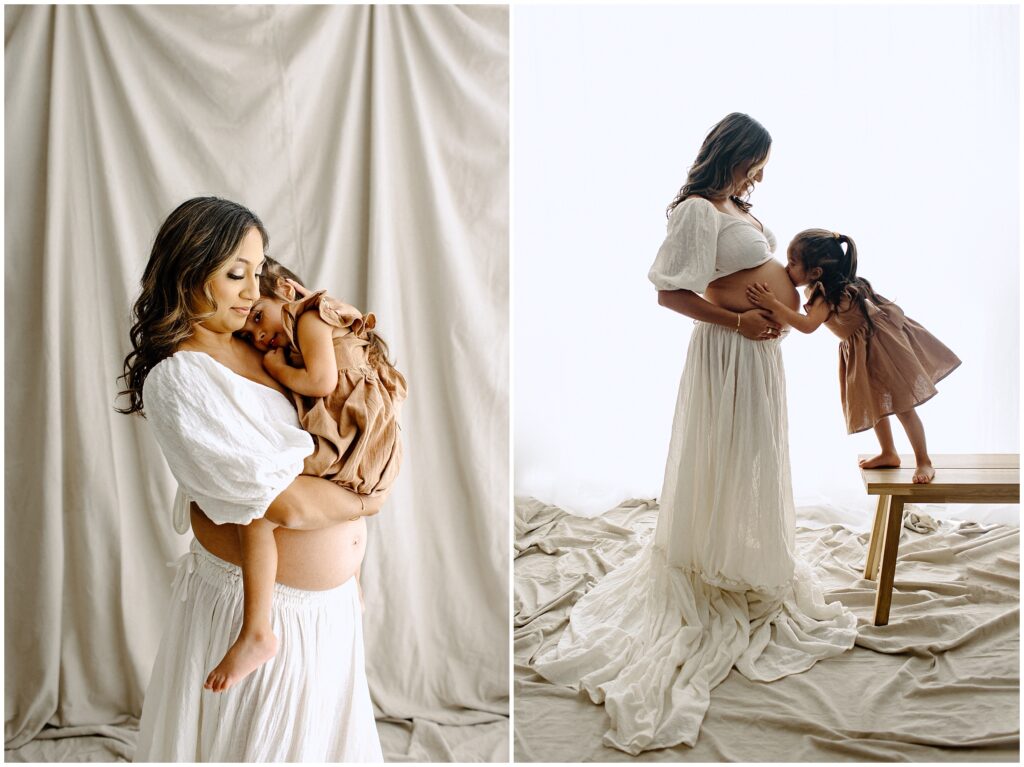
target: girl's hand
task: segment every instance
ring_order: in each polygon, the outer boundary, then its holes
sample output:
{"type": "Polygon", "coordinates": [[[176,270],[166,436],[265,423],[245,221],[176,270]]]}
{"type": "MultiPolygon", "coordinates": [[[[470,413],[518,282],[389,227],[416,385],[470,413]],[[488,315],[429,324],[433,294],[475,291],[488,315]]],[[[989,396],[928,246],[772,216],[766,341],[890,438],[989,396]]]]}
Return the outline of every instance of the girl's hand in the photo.
{"type": "Polygon", "coordinates": [[[279,348],[275,348],[266,353],[263,357],[263,366],[276,380],[280,374],[281,369],[288,367],[284,349],[279,348]]]}
{"type": "Polygon", "coordinates": [[[292,286],[299,298],[303,298],[309,295],[313,292],[299,283],[289,278],[285,278],[286,283],[292,286]]]}
{"type": "Polygon", "coordinates": [[[778,301],[766,283],[764,284],[753,283],[747,286],[747,297],[754,305],[766,308],[771,308],[773,304],[778,301]]]}
{"type": "Polygon", "coordinates": [[[741,335],[751,340],[766,340],[778,337],[781,330],[781,325],[774,321],[770,313],[761,309],[751,309],[741,314],[739,331],[741,335]]]}

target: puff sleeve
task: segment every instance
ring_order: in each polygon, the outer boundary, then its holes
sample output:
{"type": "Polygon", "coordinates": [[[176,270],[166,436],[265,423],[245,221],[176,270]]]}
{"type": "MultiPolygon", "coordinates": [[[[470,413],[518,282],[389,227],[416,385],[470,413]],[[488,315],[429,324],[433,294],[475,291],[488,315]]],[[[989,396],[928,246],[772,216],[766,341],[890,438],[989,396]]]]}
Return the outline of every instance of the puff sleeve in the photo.
{"type": "Polygon", "coordinates": [[[147,377],[143,391],[146,413],[158,443],[180,488],[175,503],[175,529],[184,533],[180,526],[181,507],[193,499],[213,522],[244,524],[264,515],[268,506],[302,471],[305,457],[313,451],[312,437],[299,427],[296,413],[286,397],[238,375],[204,353],[180,352],[156,365],[147,377]]]}
{"type": "Polygon", "coordinates": [[[718,212],[709,201],[698,197],[692,197],[683,201],[674,209],[668,222],[667,235],[648,274],[648,278],[658,290],[676,290],[685,289],[702,294],[714,277],[720,219],[718,212]]]}

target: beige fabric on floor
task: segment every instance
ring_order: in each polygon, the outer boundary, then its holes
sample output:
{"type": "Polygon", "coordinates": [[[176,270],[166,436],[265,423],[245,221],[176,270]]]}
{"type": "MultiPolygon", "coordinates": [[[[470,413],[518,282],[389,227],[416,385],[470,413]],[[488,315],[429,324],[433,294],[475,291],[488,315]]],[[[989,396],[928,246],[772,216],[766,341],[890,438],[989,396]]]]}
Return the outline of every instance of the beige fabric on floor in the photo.
{"type": "MultiPolygon", "coordinates": [[[[837,524],[821,529],[797,528],[797,547],[821,575],[827,595],[840,600],[860,618],[857,647],[841,656],[821,661],[807,672],[767,684],[751,682],[734,670],[711,694],[711,705],[694,749],[683,746],[644,753],[637,761],[1017,761],[1019,745],[1019,527],[960,525],[943,520],[936,532],[922,534],[903,529],[890,626],[870,626],[874,597],[873,584],[860,578],[868,536],[837,524]]],[[[529,667],[539,650],[557,642],[573,604],[605,574],[638,550],[638,532],[653,529],[658,507],[651,501],[628,501],[598,518],[584,519],[533,499],[517,500],[515,526],[515,760],[520,761],[629,761],[629,755],[600,745],[609,721],[603,709],[569,688],[551,685],[529,667]]]]}
{"type": "MultiPolygon", "coordinates": [[[[377,719],[377,727],[386,762],[502,762],[507,760],[508,746],[508,726],[505,720],[469,725],[442,725],[422,719],[410,720],[377,719]]],[[[55,729],[45,729],[37,738],[20,748],[7,750],[4,757],[6,762],[121,762],[130,761],[138,738],[138,723],[133,721],[127,724],[55,729]]]]}
{"type": "Polygon", "coordinates": [[[26,6],[5,8],[6,292],[5,481],[6,521],[6,746],[21,747],[49,724],[62,729],[137,717],[161,632],[170,583],[166,563],[185,551],[188,539],[171,531],[172,478],[144,420],[114,414],[116,383],[128,345],[129,309],[159,223],[181,200],[214,193],[246,204],[262,217],[271,234],[271,252],[310,283],[375,314],[411,389],[402,422],[406,459],[389,503],[372,524],[364,572],[366,653],[371,690],[380,715],[447,723],[507,722],[508,404],[507,389],[508,27],[505,6],[433,6],[26,6]]]}

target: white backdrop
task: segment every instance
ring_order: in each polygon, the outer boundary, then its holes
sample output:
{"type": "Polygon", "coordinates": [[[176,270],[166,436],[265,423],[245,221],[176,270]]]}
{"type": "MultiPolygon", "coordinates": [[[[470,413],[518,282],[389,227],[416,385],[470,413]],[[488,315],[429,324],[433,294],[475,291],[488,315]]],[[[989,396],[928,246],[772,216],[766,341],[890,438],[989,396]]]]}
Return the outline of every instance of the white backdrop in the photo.
{"type": "MultiPolygon", "coordinates": [[[[859,272],[959,354],[964,365],[938,386],[940,394],[919,409],[932,452],[1017,452],[1019,415],[1018,8],[1007,6],[766,6],[518,7],[513,18],[514,248],[514,414],[516,494],[535,496],[578,512],[597,513],[627,498],[659,495],[676,395],[692,322],[659,306],[646,274],[665,233],[665,207],[679,189],[708,129],[730,111],[746,112],[762,122],[774,139],[763,183],[753,192],[753,213],[778,236],[780,260],[792,235],[810,226],[849,233],[859,245],[859,272]]],[[[808,337],[794,331],[784,345],[788,385],[791,456],[797,504],[873,507],[861,489],[855,456],[877,449],[873,432],[847,437],[839,404],[836,338],[825,328],[808,337]]],[[[894,423],[898,449],[911,451],[898,423],[894,423]]]]}

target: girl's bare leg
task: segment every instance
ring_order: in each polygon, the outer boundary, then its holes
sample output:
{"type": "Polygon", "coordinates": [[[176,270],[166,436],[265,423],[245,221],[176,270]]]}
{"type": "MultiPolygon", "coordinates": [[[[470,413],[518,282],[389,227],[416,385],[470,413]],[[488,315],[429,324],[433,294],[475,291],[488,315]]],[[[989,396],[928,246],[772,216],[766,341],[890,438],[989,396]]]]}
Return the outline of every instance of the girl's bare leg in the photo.
{"type": "Polygon", "coordinates": [[[277,573],[277,547],[273,530],[278,526],[262,518],[253,520],[249,525],[238,527],[241,552],[243,591],[243,622],[238,636],[221,661],[208,675],[203,687],[215,692],[226,691],[273,656],[277,649],[277,640],[272,631],[270,618],[274,585],[277,573]]]}
{"type": "Polygon", "coordinates": [[[880,445],[881,451],[877,456],[859,462],[860,468],[900,467],[900,459],[894,444],[891,427],[888,415],[877,422],[874,429],[880,445]]]}
{"type": "Polygon", "coordinates": [[[927,450],[923,424],[913,408],[912,409],[897,415],[902,424],[915,453],[916,467],[913,483],[930,483],[935,475],[927,450]]]}

